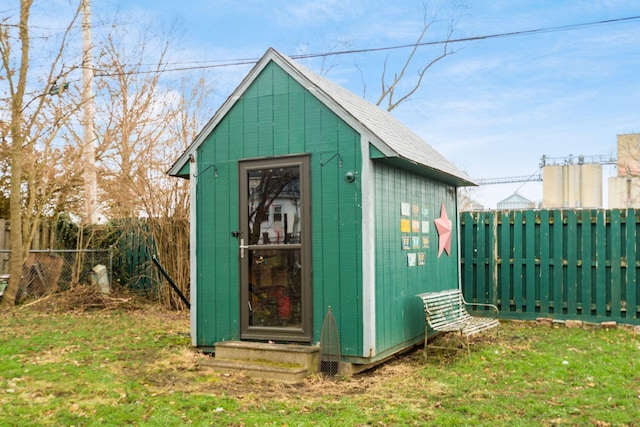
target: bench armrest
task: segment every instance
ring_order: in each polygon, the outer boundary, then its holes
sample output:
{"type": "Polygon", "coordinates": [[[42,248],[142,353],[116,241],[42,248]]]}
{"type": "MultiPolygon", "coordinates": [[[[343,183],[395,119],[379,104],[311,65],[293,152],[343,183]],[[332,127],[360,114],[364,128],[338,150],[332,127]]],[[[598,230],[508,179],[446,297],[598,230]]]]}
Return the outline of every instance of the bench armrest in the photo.
{"type": "Polygon", "coordinates": [[[499,311],[496,305],[492,304],[478,303],[469,303],[463,300],[465,306],[477,306],[488,307],[494,310],[495,310],[495,314],[496,318],[499,314],[499,311]]]}

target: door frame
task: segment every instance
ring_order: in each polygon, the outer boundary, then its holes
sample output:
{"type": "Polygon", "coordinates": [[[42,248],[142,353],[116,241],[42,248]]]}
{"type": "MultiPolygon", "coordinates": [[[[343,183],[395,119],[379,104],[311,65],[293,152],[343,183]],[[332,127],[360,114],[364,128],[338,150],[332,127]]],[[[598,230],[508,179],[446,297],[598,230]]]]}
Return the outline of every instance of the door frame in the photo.
{"type": "Polygon", "coordinates": [[[311,226],[311,185],[310,154],[300,155],[239,160],[238,165],[239,178],[238,182],[239,196],[238,200],[239,212],[239,227],[238,252],[240,303],[240,339],[247,340],[287,342],[311,342],[313,335],[312,323],[313,317],[311,243],[312,245],[311,226]],[[250,325],[249,280],[249,261],[248,250],[284,249],[300,249],[301,272],[300,276],[301,284],[301,327],[288,327],[260,326],[250,325]],[[295,167],[299,167],[300,177],[300,244],[248,244],[249,227],[248,210],[249,188],[248,171],[273,167],[295,167]]]}

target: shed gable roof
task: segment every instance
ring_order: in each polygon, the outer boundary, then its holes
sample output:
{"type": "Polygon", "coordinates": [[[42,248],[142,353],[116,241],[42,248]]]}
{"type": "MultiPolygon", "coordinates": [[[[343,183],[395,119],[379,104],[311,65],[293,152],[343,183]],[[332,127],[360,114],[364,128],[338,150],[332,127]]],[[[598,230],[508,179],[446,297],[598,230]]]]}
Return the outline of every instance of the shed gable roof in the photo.
{"type": "Polygon", "coordinates": [[[474,185],[468,175],[460,170],[388,112],[329,80],[319,75],[275,50],[270,48],[257,63],[198,135],[187,150],[182,154],[169,171],[170,176],[184,176],[184,166],[188,161],[190,154],[195,151],[269,62],[273,61],[307,89],[313,92],[316,97],[362,134],[365,129],[371,136],[371,143],[376,149],[374,158],[385,158],[428,175],[436,176],[457,186],[474,185]]]}

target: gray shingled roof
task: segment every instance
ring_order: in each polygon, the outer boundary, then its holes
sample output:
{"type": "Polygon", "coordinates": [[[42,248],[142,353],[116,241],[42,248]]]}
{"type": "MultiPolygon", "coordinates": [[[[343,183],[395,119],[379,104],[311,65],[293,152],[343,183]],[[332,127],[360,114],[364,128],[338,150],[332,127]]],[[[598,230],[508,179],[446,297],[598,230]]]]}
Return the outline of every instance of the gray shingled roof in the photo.
{"type": "Polygon", "coordinates": [[[330,108],[339,108],[342,118],[346,114],[375,137],[370,142],[389,159],[399,160],[401,165],[409,166],[415,170],[422,171],[429,175],[436,175],[458,186],[475,185],[469,176],[446,159],[437,151],[388,112],[294,61],[290,58],[270,48],[204,128],[184,154],[178,159],[169,172],[172,175],[177,175],[180,169],[188,160],[188,155],[200,145],[251,82],[268,63],[272,60],[282,67],[308,89],[315,91],[321,101],[331,100],[330,108]]]}
{"type": "MultiPolygon", "coordinates": [[[[399,158],[449,175],[460,184],[465,185],[474,184],[472,180],[467,174],[460,170],[432,147],[388,112],[316,73],[274,50],[269,50],[267,54],[271,53],[280,57],[317,88],[323,92],[338,104],[349,114],[379,139],[378,143],[383,143],[386,147],[376,147],[385,152],[391,151],[399,158]]],[[[376,146],[376,141],[370,141],[376,146]]]]}

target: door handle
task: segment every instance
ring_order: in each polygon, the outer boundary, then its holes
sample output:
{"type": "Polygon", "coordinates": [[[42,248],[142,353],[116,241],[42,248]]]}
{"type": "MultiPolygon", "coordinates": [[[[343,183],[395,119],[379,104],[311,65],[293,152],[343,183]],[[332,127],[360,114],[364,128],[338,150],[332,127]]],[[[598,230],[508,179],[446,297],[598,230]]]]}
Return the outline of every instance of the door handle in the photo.
{"type": "Polygon", "coordinates": [[[240,243],[239,247],[240,251],[240,258],[242,258],[242,260],[245,256],[245,249],[248,249],[249,245],[245,245],[245,239],[240,239],[240,243]]]}

